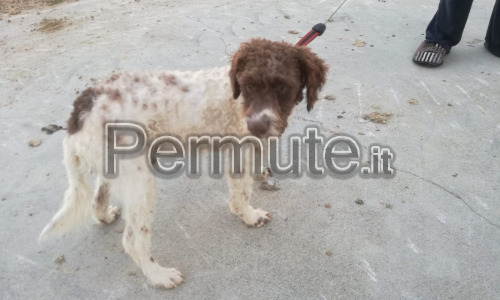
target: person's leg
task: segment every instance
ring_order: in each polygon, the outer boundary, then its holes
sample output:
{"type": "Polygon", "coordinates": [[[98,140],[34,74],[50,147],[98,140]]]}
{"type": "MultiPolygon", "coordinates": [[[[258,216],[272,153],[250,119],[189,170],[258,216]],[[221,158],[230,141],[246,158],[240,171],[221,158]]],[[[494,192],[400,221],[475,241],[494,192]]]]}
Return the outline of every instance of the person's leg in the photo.
{"type": "Polygon", "coordinates": [[[493,54],[500,57],[500,0],[497,0],[493,9],[485,39],[485,47],[493,54]]]}
{"type": "Polygon", "coordinates": [[[439,44],[449,52],[452,46],[457,45],[460,41],[466,24],[473,0],[441,0],[437,11],[426,30],[426,41],[439,44]]]}
{"type": "Polygon", "coordinates": [[[434,67],[440,66],[444,60],[444,56],[450,52],[451,48],[460,42],[468,17],[472,4],[473,0],[441,0],[436,13],[427,27],[426,32],[426,38],[417,49],[413,57],[413,61],[418,64],[434,67]]]}

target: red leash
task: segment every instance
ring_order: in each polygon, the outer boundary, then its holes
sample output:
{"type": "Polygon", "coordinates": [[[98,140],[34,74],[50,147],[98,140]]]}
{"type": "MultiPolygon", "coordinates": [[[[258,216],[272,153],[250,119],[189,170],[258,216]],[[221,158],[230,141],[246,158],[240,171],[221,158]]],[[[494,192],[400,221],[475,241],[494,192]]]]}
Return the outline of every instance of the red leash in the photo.
{"type": "Polygon", "coordinates": [[[318,36],[320,36],[324,33],[326,29],[326,25],[322,23],[317,23],[319,24],[314,25],[312,29],[303,37],[300,40],[295,46],[306,46],[311,42],[318,36]]]}
{"type": "MultiPolygon", "coordinates": [[[[312,29],[301,39],[300,40],[295,46],[306,46],[311,42],[318,36],[320,36],[324,33],[326,29],[326,25],[323,23],[319,23],[315,25],[314,25],[312,29]]],[[[335,10],[325,22],[326,24],[344,4],[347,0],[344,0],[340,6],[335,10]]]]}

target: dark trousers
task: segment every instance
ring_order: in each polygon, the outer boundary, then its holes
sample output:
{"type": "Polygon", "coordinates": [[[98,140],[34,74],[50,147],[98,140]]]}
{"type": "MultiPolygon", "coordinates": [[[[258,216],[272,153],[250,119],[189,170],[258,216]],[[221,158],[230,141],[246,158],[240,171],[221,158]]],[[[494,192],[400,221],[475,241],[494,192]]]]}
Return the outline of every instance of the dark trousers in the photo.
{"type": "MultiPolygon", "coordinates": [[[[426,41],[438,43],[442,46],[449,52],[452,46],[457,45],[460,41],[466,24],[473,0],[441,0],[437,11],[426,30],[426,41]]],[[[485,39],[485,47],[496,56],[500,56],[500,0],[496,0],[490,20],[485,39]]]]}

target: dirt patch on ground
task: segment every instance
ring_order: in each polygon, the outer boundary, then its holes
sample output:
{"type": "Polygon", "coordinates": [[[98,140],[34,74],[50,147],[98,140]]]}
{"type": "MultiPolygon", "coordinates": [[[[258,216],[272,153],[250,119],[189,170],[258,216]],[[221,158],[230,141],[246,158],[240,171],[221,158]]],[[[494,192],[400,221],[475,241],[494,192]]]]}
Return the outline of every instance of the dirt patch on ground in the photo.
{"type": "Polygon", "coordinates": [[[56,258],[54,262],[59,265],[63,265],[61,264],[65,263],[65,259],[64,255],[60,255],[60,256],[56,258]]]}
{"type": "Polygon", "coordinates": [[[51,7],[64,3],[70,2],[74,2],[76,0],[0,0],[0,15],[2,14],[15,15],[20,13],[25,10],[36,9],[34,8],[41,9],[51,7]]]}
{"type": "Polygon", "coordinates": [[[336,100],[335,96],[331,95],[326,95],[325,94],[324,99],[330,101],[334,101],[336,100]]]}
{"type": "Polygon", "coordinates": [[[352,45],[358,47],[364,47],[366,46],[366,42],[358,39],[356,39],[353,43],[352,45]]]}
{"type": "Polygon", "coordinates": [[[41,130],[49,135],[50,135],[57,131],[66,129],[61,126],[54,124],[48,124],[50,125],[41,128],[41,130]]]}
{"type": "Polygon", "coordinates": [[[70,24],[67,18],[54,19],[48,18],[44,18],[38,25],[38,26],[37,30],[44,33],[50,33],[61,30],[65,27],[70,24]]]}
{"type": "Polygon", "coordinates": [[[408,103],[412,105],[418,105],[419,103],[420,102],[416,99],[412,98],[409,100],[408,99],[408,103]]]}
{"type": "Polygon", "coordinates": [[[393,115],[392,113],[384,112],[371,112],[373,113],[363,115],[363,119],[368,120],[374,123],[383,124],[387,124],[387,122],[393,115]]]}

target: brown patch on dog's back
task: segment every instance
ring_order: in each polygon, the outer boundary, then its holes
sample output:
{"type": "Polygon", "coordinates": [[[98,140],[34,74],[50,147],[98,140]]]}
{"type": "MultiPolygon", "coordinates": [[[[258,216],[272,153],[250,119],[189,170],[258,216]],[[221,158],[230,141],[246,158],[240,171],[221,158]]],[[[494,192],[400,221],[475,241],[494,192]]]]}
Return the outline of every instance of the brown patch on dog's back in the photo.
{"type": "Polygon", "coordinates": [[[176,77],[172,75],[162,74],[160,75],[160,79],[164,81],[165,84],[169,86],[172,85],[177,85],[177,81],[176,77]]]}
{"type": "Polygon", "coordinates": [[[119,77],[120,79],[120,75],[118,74],[114,74],[105,82],[110,83],[116,81],[119,77]]]}
{"type": "Polygon", "coordinates": [[[106,92],[108,95],[110,99],[110,100],[115,101],[120,101],[122,100],[120,91],[117,89],[111,89],[106,92]]]}
{"type": "Polygon", "coordinates": [[[77,132],[82,128],[84,123],[84,118],[83,120],[84,115],[92,110],[94,99],[101,94],[93,88],[88,88],[83,91],[79,97],[77,97],[73,104],[74,108],[69,119],[67,123],[67,130],[69,135],[73,134],[77,132]]]}

